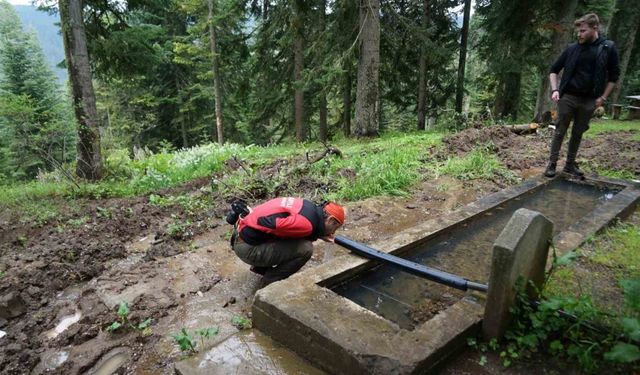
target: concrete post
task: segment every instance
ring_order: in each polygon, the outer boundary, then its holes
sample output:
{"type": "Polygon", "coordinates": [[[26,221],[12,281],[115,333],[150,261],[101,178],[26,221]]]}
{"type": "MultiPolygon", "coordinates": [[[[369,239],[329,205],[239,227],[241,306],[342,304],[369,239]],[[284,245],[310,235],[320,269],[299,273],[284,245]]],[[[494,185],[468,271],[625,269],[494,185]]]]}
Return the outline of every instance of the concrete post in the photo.
{"type": "Polygon", "coordinates": [[[527,284],[527,290],[530,297],[535,298],[537,289],[542,286],[549,247],[553,231],[553,223],[538,212],[522,208],[516,211],[494,243],[491,272],[483,322],[483,333],[486,339],[499,338],[503,336],[507,329],[510,322],[510,309],[514,304],[517,294],[516,283],[521,276],[527,284]],[[530,287],[529,281],[533,282],[535,288],[530,287]]]}

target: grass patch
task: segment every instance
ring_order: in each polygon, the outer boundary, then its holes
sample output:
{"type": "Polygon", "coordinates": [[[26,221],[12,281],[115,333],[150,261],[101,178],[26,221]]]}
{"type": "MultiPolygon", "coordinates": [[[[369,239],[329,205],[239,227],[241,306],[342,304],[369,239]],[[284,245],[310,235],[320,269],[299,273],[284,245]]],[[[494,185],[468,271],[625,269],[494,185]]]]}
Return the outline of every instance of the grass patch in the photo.
{"type": "Polygon", "coordinates": [[[589,258],[592,262],[608,266],[620,272],[620,276],[627,277],[640,277],[640,228],[630,224],[624,223],[608,230],[604,236],[597,238],[594,242],[594,248],[595,254],[589,258]]]}
{"type": "Polygon", "coordinates": [[[640,121],[635,120],[631,121],[611,120],[603,120],[599,121],[592,121],[590,124],[590,128],[588,132],[584,133],[584,138],[593,138],[601,134],[611,132],[632,131],[636,131],[636,134],[631,138],[634,140],[640,140],[640,121]]]}
{"type": "Polygon", "coordinates": [[[630,171],[626,170],[613,170],[601,168],[596,168],[595,171],[598,175],[610,178],[621,179],[627,180],[636,179],[636,177],[634,173],[630,171]]]}
{"type": "Polygon", "coordinates": [[[426,148],[441,144],[442,133],[413,133],[409,134],[389,134],[377,139],[366,142],[351,143],[347,140],[337,145],[342,151],[345,157],[341,159],[334,159],[329,165],[320,163],[313,164],[312,173],[317,176],[329,176],[337,180],[338,190],[327,195],[327,199],[340,200],[355,200],[384,195],[404,196],[409,194],[409,189],[421,178],[420,169],[424,167],[423,160],[426,148]],[[345,176],[339,172],[347,170],[353,171],[355,176],[345,176]]]}
{"type": "Polygon", "coordinates": [[[573,267],[569,266],[564,266],[554,270],[552,274],[545,285],[544,290],[546,296],[551,297],[567,295],[568,291],[572,291],[576,290],[576,279],[573,267]]]}
{"type": "Polygon", "coordinates": [[[505,177],[509,180],[518,178],[503,165],[496,155],[483,148],[478,148],[462,157],[455,157],[447,159],[444,163],[436,166],[435,170],[437,175],[448,175],[461,180],[470,180],[482,178],[490,179],[497,175],[505,177]]]}

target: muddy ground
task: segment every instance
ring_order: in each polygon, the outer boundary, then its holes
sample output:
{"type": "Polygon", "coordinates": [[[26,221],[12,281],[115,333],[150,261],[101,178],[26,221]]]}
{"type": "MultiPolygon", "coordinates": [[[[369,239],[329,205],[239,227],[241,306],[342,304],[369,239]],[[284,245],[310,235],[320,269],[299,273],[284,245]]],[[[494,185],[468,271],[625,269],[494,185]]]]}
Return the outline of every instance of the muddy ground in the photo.
{"type": "MultiPolygon", "coordinates": [[[[99,373],[172,374],[174,363],[185,357],[170,336],[184,328],[190,330],[218,327],[218,335],[203,342],[201,349],[212,346],[241,329],[241,317],[250,318],[251,300],[261,280],[230,252],[228,241],[230,228],[222,219],[232,196],[223,197],[212,191],[208,178],[154,194],[164,198],[185,195],[195,204],[152,204],[148,195],[129,199],[73,200],[57,199],[61,214],[44,222],[24,221],[24,213],[5,208],[0,215],[0,336],[0,374],[54,373],[67,374],[99,373]],[[127,301],[130,311],[125,325],[112,333],[105,329],[114,322],[121,322],[116,311],[121,301],[127,301]],[[151,322],[147,329],[134,328],[150,318],[151,322]]],[[[385,197],[347,203],[348,221],[341,233],[365,244],[386,238],[421,221],[449,212],[514,182],[500,179],[463,181],[443,177],[419,183],[410,198],[385,197]]],[[[426,157],[442,159],[454,155],[462,155],[479,144],[495,151],[507,167],[523,178],[541,174],[546,164],[550,134],[546,129],[532,135],[517,135],[502,126],[467,130],[446,139],[444,149],[425,149],[426,157]]],[[[630,170],[640,179],[640,142],[630,140],[631,132],[611,133],[583,141],[579,159],[583,166],[630,170]]],[[[333,186],[320,186],[297,172],[298,177],[285,179],[276,190],[279,195],[311,196],[314,192],[331,190],[333,186]]],[[[313,258],[305,267],[313,267],[346,251],[334,245],[317,243],[313,258]]],[[[236,194],[252,203],[271,197],[258,185],[236,194]]],[[[287,162],[279,161],[262,172],[263,179],[273,178],[287,162]]],[[[241,167],[230,162],[229,169],[241,167]]],[[[348,176],[358,171],[342,171],[348,176]]]]}

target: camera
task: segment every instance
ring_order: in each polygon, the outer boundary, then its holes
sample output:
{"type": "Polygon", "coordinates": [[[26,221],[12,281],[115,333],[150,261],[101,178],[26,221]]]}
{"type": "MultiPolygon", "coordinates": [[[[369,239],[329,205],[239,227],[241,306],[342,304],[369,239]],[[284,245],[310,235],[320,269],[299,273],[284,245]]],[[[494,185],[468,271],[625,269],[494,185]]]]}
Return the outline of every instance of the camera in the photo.
{"type": "Polygon", "coordinates": [[[248,206],[245,201],[240,200],[236,200],[231,205],[231,210],[227,214],[225,218],[226,222],[231,225],[235,225],[239,218],[243,217],[250,213],[248,206]]]}

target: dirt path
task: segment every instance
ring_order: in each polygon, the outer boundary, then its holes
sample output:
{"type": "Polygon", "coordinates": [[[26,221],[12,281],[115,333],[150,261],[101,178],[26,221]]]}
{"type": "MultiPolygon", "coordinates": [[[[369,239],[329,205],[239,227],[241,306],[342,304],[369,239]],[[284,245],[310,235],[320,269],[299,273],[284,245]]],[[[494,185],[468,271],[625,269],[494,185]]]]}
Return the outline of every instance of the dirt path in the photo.
{"type": "MultiPolygon", "coordinates": [[[[20,222],[21,212],[5,211],[0,216],[0,335],[0,374],[43,373],[76,374],[120,368],[117,373],[155,374],[173,374],[173,363],[184,358],[171,335],[185,328],[191,331],[217,326],[219,333],[205,341],[202,349],[214,346],[239,331],[231,320],[250,316],[251,301],[260,279],[230,252],[228,241],[230,228],[222,218],[227,202],[210,200],[206,209],[193,212],[179,205],[157,206],[150,204],[148,197],[94,201],[58,201],[62,214],[45,223],[20,222]],[[112,333],[105,331],[109,325],[119,320],[116,310],[123,300],[129,305],[128,321],[137,326],[151,317],[150,329],[121,328],[112,333]],[[192,224],[177,236],[171,236],[167,229],[172,222],[188,220],[192,224]]],[[[411,198],[380,198],[348,203],[348,222],[340,233],[363,243],[370,243],[390,236],[421,221],[446,213],[506,186],[504,181],[460,181],[446,177],[420,184],[411,198]]],[[[447,150],[435,157],[465,154],[475,145],[485,145],[494,150],[507,166],[524,178],[541,173],[546,163],[548,135],[520,137],[502,128],[470,129],[446,140],[447,150]]],[[[590,155],[598,165],[633,170],[640,177],[637,157],[640,153],[640,142],[628,141],[629,134],[617,134],[584,142],[582,155],[590,155]],[[619,153],[605,152],[613,149],[626,150],[622,158],[619,153]]],[[[317,242],[312,260],[304,267],[313,267],[333,257],[344,255],[346,251],[336,246],[317,242]]],[[[168,195],[189,194],[195,199],[205,194],[208,181],[201,180],[160,194],[168,195]]]]}

